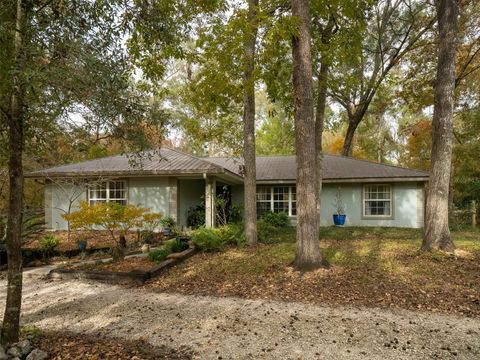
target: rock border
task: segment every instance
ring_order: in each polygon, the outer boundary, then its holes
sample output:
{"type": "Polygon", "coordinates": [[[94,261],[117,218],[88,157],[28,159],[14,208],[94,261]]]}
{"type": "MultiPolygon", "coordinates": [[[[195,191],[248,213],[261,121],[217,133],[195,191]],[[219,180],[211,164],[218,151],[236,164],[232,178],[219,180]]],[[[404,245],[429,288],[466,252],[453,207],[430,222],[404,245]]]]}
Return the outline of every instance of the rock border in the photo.
{"type": "Polygon", "coordinates": [[[103,281],[111,283],[131,283],[142,284],[148,280],[161,274],[164,270],[184,261],[192,256],[197,252],[197,248],[192,247],[176,254],[175,258],[168,258],[157,265],[146,271],[135,270],[128,272],[89,271],[68,269],[54,269],[49,272],[48,277],[51,279],[87,279],[103,281]]]}

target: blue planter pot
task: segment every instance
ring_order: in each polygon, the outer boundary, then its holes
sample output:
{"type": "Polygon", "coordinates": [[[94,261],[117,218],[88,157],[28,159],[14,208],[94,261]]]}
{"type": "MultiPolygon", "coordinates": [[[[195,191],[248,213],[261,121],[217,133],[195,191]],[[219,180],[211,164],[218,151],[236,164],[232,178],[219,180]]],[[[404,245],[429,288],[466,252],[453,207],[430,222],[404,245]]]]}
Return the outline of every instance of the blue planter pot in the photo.
{"type": "Polygon", "coordinates": [[[78,249],[81,251],[85,251],[87,247],[87,241],[85,240],[81,241],[79,241],[78,244],[78,249]]]}
{"type": "Polygon", "coordinates": [[[346,216],[347,215],[340,215],[337,214],[333,215],[333,220],[335,225],[338,226],[343,226],[345,224],[346,216]]]}

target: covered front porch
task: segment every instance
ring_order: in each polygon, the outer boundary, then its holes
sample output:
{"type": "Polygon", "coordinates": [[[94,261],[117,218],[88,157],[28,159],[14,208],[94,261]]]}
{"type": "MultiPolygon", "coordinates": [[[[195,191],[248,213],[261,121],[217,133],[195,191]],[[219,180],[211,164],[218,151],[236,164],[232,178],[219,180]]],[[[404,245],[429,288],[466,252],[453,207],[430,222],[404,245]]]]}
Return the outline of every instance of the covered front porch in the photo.
{"type": "Polygon", "coordinates": [[[234,181],[216,176],[205,176],[202,178],[179,178],[177,182],[177,224],[182,228],[192,226],[188,222],[188,211],[192,208],[204,206],[205,227],[215,227],[218,225],[217,212],[217,196],[223,198],[226,202],[228,207],[235,205],[239,205],[243,203],[243,184],[239,181],[234,181]]]}

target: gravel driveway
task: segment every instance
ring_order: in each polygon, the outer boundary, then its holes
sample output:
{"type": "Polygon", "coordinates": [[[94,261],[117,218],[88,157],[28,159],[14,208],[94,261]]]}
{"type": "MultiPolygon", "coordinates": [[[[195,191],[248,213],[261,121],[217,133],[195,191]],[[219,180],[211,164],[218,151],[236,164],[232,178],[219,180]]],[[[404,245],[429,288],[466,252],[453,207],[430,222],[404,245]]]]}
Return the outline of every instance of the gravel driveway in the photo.
{"type": "MultiPolygon", "coordinates": [[[[199,359],[427,359],[435,358],[480,359],[480,319],[474,319],[409,312],[318,306],[277,302],[155,293],[140,289],[90,282],[25,279],[22,324],[30,324],[54,330],[65,330],[131,339],[143,338],[155,345],[163,344],[175,348],[186,346],[193,348],[199,359]]],[[[0,279],[0,310],[2,315],[5,302],[6,282],[0,279]]]]}

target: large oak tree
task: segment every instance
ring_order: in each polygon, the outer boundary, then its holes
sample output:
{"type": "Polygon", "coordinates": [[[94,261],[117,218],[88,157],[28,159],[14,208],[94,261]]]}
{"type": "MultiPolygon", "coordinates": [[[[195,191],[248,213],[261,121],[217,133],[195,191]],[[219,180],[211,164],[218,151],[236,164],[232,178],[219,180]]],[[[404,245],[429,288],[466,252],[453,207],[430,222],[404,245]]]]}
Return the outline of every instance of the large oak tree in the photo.
{"type": "Polygon", "coordinates": [[[456,0],[438,0],[435,2],[439,32],[438,43],[439,49],[438,53],[437,70],[435,89],[432,137],[432,147],[431,162],[426,212],[425,231],[421,249],[425,251],[436,249],[447,251],[454,251],[454,245],[451,239],[449,228],[449,187],[451,179],[451,171],[453,136],[453,121],[454,95],[456,75],[455,70],[458,24],[458,5],[456,0]]]}
{"type": "Polygon", "coordinates": [[[244,105],[243,124],[244,128],[243,132],[244,148],[243,153],[245,170],[244,179],[244,204],[245,234],[248,244],[253,245],[257,243],[256,210],[256,181],[255,140],[255,77],[254,73],[255,63],[255,49],[257,33],[257,21],[256,16],[258,4],[258,0],[248,0],[248,8],[247,23],[245,27],[244,42],[244,105]]]}
{"type": "Polygon", "coordinates": [[[317,198],[321,194],[317,194],[315,140],[315,128],[313,108],[312,70],[310,24],[310,13],[309,0],[292,0],[292,15],[298,22],[298,29],[292,40],[293,72],[293,85],[296,151],[297,173],[297,229],[296,252],[294,263],[294,267],[299,270],[310,270],[322,266],[322,258],[319,245],[319,220],[317,216],[317,198]]]}

